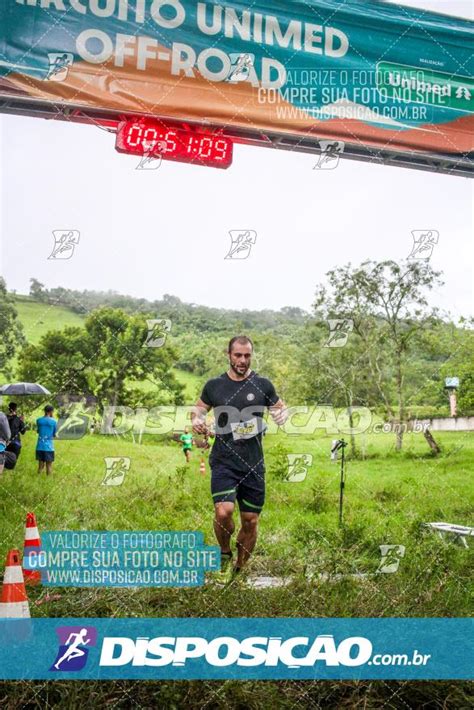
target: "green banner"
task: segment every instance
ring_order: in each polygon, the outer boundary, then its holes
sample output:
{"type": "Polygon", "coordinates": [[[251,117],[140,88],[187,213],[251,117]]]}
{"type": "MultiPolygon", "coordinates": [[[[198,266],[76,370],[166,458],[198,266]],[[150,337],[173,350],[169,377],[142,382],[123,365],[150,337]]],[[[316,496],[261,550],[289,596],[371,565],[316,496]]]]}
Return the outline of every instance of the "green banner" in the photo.
{"type": "Polygon", "coordinates": [[[379,62],[377,66],[378,70],[376,76],[377,86],[380,94],[390,98],[415,103],[419,103],[470,112],[474,112],[474,80],[468,77],[387,62],[379,62]]]}

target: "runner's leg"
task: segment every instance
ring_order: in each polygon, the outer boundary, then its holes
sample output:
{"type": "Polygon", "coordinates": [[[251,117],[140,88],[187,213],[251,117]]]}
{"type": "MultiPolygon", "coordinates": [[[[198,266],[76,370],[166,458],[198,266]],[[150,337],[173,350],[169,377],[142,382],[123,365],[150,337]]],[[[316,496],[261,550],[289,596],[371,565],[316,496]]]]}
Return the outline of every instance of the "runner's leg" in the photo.
{"type": "Polygon", "coordinates": [[[221,552],[225,554],[231,552],[230,543],[231,537],[235,529],[235,524],[233,518],[233,512],[235,506],[233,502],[219,502],[215,504],[215,510],[214,529],[217,540],[221,548],[221,552]]]}
{"type": "Polygon", "coordinates": [[[237,545],[238,557],[236,565],[236,569],[241,569],[248,560],[255,546],[257,539],[258,521],[259,513],[241,512],[241,528],[237,537],[237,545]]]}
{"type": "Polygon", "coordinates": [[[265,480],[263,472],[251,471],[243,478],[238,487],[237,498],[239,504],[241,521],[241,528],[237,537],[237,545],[238,557],[235,568],[237,572],[245,565],[254,549],[257,539],[258,518],[265,501],[265,480]]]}

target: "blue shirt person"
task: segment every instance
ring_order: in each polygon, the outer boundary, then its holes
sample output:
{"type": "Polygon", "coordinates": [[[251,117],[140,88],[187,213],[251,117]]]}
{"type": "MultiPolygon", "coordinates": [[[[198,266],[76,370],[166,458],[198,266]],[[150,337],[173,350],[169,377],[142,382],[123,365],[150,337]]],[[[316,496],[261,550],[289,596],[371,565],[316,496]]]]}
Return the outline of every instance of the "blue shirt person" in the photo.
{"type": "Polygon", "coordinates": [[[38,461],[38,473],[42,472],[46,463],[46,473],[49,475],[52,471],[52,464],[54,460],[54,439],[57,429],[57,421],[53,416],[54,409],[51,405],[45,406],[44,416],[37,419],[36,423],[38,435],[38,439],[36,447],[36,458],[38,461]]]}
{"type": "Polygon", "coordinates": [[[38,434],[38,439],[36,449],[38,451],[54,451],[54,437],[56,433],[57,425],[57,421],[51,416],[44,416],[39,418],[38,418],[36,422],[38,434]]]}

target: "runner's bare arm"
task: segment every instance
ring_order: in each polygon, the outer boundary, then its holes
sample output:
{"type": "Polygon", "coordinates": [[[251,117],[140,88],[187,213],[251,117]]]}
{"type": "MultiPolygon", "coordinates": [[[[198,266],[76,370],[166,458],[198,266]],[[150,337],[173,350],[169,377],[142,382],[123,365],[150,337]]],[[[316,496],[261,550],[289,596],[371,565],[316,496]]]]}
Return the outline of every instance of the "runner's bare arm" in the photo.
{"type": "Polygon", "coordinates": [[[276,403],[276,404],[268,408],[274,422],[279,426],[283,426],[288,418],[288,410],[286,405],[281,398],[276,403]]]}
{"type": "Polygon", "coordinates": [[[201,399],[198,399],[191,413],[191,417],[193,432],[199,434],[208,435],[209,431],[208,427],[206,426],[205,419],[206,415],[211,408],[210,406],[205,404],[201,399]]]}

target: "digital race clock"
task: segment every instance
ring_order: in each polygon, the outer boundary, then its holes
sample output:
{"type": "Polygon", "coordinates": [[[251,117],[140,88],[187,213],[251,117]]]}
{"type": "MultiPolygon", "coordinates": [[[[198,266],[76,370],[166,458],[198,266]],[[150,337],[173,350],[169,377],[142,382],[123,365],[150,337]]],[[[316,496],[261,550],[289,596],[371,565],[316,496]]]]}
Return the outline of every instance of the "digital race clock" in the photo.
{"type": "Polygon", "coordinates": [[[149,119],[125,120],[118,125],[116,137],[116,150],[123,153],[147,156],[151,158],[160,156],[164,159],[220,168],[227,168],[232,164],[233,150],[232,140],[219,134],[192,129],[186,129],[173,126],[158,120],[149,119]]]}

